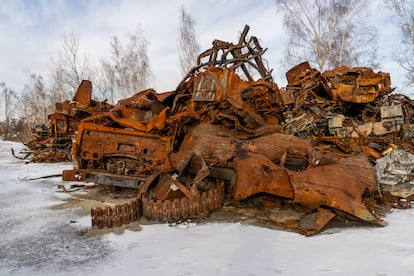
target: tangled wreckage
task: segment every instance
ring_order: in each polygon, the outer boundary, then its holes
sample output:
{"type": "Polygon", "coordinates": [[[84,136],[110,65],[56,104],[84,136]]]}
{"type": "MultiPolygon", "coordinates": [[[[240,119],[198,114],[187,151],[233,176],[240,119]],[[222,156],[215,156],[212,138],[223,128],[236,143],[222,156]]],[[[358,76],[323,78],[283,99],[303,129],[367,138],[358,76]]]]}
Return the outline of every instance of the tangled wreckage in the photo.
{"type": "Polygon", "coordinates": [[[92,225],[100,228],[123,225],[143,217],[152,221],[168,222],[205,217],[218,208],[235,214],[240,214],[254,221],[295,230],[306,235],[318,233],[334,218],[344,218],[376,224],[381,222],[382,211],[387,207],[410,208],[411,192],[395,194],[401,184],[407,187],[413,184],[414,152],[414,102],[405,96],[392,94],[390,75],[363,67],[349,68],[345,66],[321,73],[305,62],[294,67],[286,73],[288,86],[279,90],[262,58],[265,51],[254,36],[248,37],[248,26],[246,26],[237,44],[214,40],[212,48],[200,54],[197,66],[192,69],[174,91],[161,93],[148,89],[120,101],[110,110],[89,116],[80,121],[71,154],[75,165],[74,170],[63,171],[63,180],[89,181],[107,186],[137,189],[137,197],[129,203],[111,207],[91,209],[92,225]],[[279,215],[290,211],[295,210],[295,216],[279,215]]]}
{"type": "Polygon", "coordinates": [[[17,158],[34,162],[60,162],[72,160],[70,155],[72,143],[81,120],[88,117],[101,114],[110,110],[113,106],[105,101],[99,102],[92,99],[92,83],[87,80],[83,80],[71,101],[67,101],[55,103],[55,112],[48,116],[50,126],[42,125],[37,125],[32,131],[35,137],[24,145],[29,149],[24,151],[22,156],[17,156],[12,148],[12,154],[17,158]]]}

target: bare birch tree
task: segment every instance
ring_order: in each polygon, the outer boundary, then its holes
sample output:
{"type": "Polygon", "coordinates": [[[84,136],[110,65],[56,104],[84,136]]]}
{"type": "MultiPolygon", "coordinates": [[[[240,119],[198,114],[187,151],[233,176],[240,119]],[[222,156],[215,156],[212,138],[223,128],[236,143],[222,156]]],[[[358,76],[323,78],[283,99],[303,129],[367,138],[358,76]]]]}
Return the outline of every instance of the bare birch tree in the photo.
{"type": "Polygon", "coordinates": [[[180,27],[179,50],[179,58],[181,70],[184,77],[188,73],[190,69],[196,65],[197,58],[200,52],[200,48],[194,26],[195,23],[190,14],[188,14],[183,6],[181,6],[180,11],[180,27]]]}
{"type": "Polygon", "coordinates": [[[15,106],[17,102],[17,95],[15,91],[7,87],[5,83],[3,82],[1,83],[0,84],[1,92],[2,92],[1,96],[2,96],[1,100],[3,112],[4,121],[3,122],[0,126],[2,127],[1,131],[3,134],[4,138],[8,138],[13,118],[14,118],[16,109],[15,106]]]}
{"type": "Polygon", "coordinates": [[[52,85],[55,95],[60,97],[59,101],[72,98],[79,85],[83,79],[91,79],[93,76],[92,69],[88,57],[85,52],[83,56],[80,52],[80,37],[73,29],[71,32],[63,37],[63,41],[61,47],[57,53],[57,58],[56,56],[53,63],[54,65],[52,71],[52,85]]]}
{"type": "Polygon", "coordinates": [[[55,110],[53,105],[55,102],[50,95],[51,93],[47,89],[43,77],[39,75],[31,74],[29,84],[26,84],[24,88],[20,98],[20,102],[21,114],[25,118],[27,123],[30,128],[34,128],[38,124],[42,124],[47,125],[49,122],[48,118],[48,114],[52,113],[55,110]]]}
{"type": "Polygon", "coordinates": [[[128,97],[148,87],[149,81],[151,74],[148,56],[147,53],[149,42],[144,38],[142,30],[139,27],[134,34],[127,34],[127,44],[123,45],[121,41],[115,36],[111,39],[111,57],[107,60],[102,60],[102,74],[106,84],[106,89],[101,89],[107,91],[106,97],[109,101],[114,102],[122,98],[128,97]]]}
{"type": "Polygon", "coordinates": [[[407,72],[406,75],[407,83],[412,86],[414,86],[414,1],[398,0],[389,0],[385,2],[391,9],[395,15],[394,19],[396,24],[400,28],[402,36],[401,43],[401,48],[396,52],[394,57],[400,66],[407,72]]]}
{"type": "Polygon", "coordinates": [[[305,60],[307,60],[322,71],[327,69],[331,69],[342,65],[353,66],[358,65],[362,62],[370,63],[371,68],[377,62],[373,60],[376,56],[377,44],[376,36],[377,32],[375,28],[367,25],[363,20],[366,16],[368,0],[276,0],[278,11],[284,15],[284,25],[289,35],[289,39],[286,58],[285,62],[289,67],[305,60]]]}

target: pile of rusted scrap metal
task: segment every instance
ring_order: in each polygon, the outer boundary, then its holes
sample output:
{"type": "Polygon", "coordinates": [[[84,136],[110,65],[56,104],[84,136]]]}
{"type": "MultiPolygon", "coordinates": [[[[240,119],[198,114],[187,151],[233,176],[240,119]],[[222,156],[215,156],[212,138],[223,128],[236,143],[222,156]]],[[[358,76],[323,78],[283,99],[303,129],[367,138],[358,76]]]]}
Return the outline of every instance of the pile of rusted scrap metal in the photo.
{"type": "MultiPolygon", "coordinates": [[[[341,67],[323,73],[311,68],[307,62],[298,65],[287,72],[288,87],[279,90],[261,56],[265,53],[255,36],[247,38],[247,25],[237,44],[214,40],[212,48],[201,54],[197,64],[178,86],[175,91],[157,94],[153,89],[147,89],[119,102],[113,109],[99,116],[85,118],[80,124],[71,152],[77,162],[77,167],[63,173],[63,180],[84,180],[106,185],[137,189],[137,197],[128,209],[128,214],[110,207],[92,213],[93,226],[101,227],[119,225],[122,217],[132,214],[152,220],[166,222],[205,217],[220,206],[234,211],[243,210],[245,216],[257,216],[263,221],[310,235],[320,232],[333,218],[345,218],[377,224],[382,221],[380,210],[390,206],[409,207],[409,201],[401,201],[401,195],[392,195],[383,188],[385,173],[378,177],[374,166],[375,160],[399,150],[407,154],[413,153],[414,102],[405,96],[392,94],[390,75],[363,67],[351,68],[341,67]],[[283,212],[289,209],[299,210],[300,215],[294,219],[281,219],[276,209],[283,212]]],[[[413,185],[413,162],[411,158],[405,164],[405,184],[413,185]]],[[[390,170],[390,165],[382,165],[381,170],[390,170]]]]}
{"type": "Polygon", "coordinates": [[[330,148],[350,154],[363,153],[374,160],[381,157],[388,151],[397,147],[413,152],[413,136],[414,132],[413,107],[414,102],[404,95],[396,94],[391,94],[391,83],[389,74],[381,72],[375,73],[369,68],[349,68],[344,66],[322,73],[312,68],[305,62],[296,66],[287,72],[288,86],[282,91],[284,103],[289,107],[282,111],[284,119],[282,123],[287,133],[313,141],[317,145],[326,149],[326,145],[331,144],[336,146],[330,148]]]}
{"type": "Polygon", "coordinates": [[[81,120],[85,118],[101,114],[110,110],[114,106],[104,101],[98,101],[92,100],[92,83],[87,80],[83,80],[71,101],[60,102],[55,104],[55,113],[48,115],[49,122],[49,126],[43,125],[37,125],[32,131],[34,135],[34,139],[24,144],[28,148],[21,152],[22,156],[17,156],[12,148],[12,154],[17,158],[26,160],[30,162],[62,162],[71,160],[70,154],[73,140],[81,120]]]}

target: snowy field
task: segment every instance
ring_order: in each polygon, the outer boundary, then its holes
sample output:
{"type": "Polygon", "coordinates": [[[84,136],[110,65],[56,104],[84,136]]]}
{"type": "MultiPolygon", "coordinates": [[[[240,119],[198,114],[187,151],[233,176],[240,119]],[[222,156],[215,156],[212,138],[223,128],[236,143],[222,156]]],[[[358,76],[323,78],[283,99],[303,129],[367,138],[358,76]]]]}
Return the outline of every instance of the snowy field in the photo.
{"type": "Polygon", "coordinates": [[[395,210],[384,219],[388,225],[384,227],[359,227],[330,229],[314,237],[305,237],[295,233],[272,230],[239,224],[227,223],[191,224],[174,226],[162,225],[143,225],[141,231],[125,231],[121,234],[110,233],[99,237],[84,234],[90,227],[90,216],[79,217],[75,209],[52,210],[52,207],[64,203],[70,195],[58,191],[57,185],[61,183],[60,178],[51,178],[39,180],[27,180],[31,178],[60,173],[64,169],[72,168],[70,164],[27,164],[11,156],[10,148],[20,149],[22,144],[0,141],[0,275],[379,275],[414,275],[414,210],[395,210]]]}

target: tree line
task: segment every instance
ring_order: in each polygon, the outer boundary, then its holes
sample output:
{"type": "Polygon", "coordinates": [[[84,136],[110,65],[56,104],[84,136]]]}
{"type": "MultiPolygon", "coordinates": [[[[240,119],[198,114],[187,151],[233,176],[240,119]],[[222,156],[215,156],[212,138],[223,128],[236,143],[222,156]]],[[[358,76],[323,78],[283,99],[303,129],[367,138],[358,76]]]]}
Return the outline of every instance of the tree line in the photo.
{"type": "MultiPolygon", "coordinates": [[[[30,136],[31,130],[35,129],[36,125],[48,125],[48,115],[54,112],[55,103],[72,99],[79,85],[83,79],[91,80],[94,86],[94,99],[99,100],[105,100],[114,104],[120,99],[127,98],[140,91],[148,88],[149,80],[152,76],[149,59],[147,53],[149,43],[143,34],[143,30],[138,26],[133,33],[127,33],[123,40],[116,36],[110,37],[110,52],[109,57],[101,59],[97,67],[92,65],[87,54],[81,52],[79,34],[73,30],[64,36],[60,46],[52,60],[50,72],[51,77],[48,83],[43,76],[36,74],[31,74],[28,81],[20,93],[8,87],[4,82],[0,83],[2,114],[4,121],[0,122],[0,137],[7,139],[23,140],[30,136]]],[[[179,36],[179,63],[184,76],[195,63],[200,48],[194,25],[195,21],[182,5],[179,12],[180,31],[179,36]]]]}
{"type": "MultiPolygon", "coordinates": [[[[92,66],[86,53],[81,52],[79,34],[74,31],[64,36],[61,46],[52,61],[51,78],[47,84],[42,75],[32,74],[19,95],[4,83],[0,83],[1,98],[0,102],[3,106],[3,115],[4,121],[0,123],[0,136],[8,139],[25,137],[38,124],[48,124],[47,115],[53,112],[55,102],[71,100],[82,79],[90,79],[94,85],[94,95],[99,100],[107,99],[111,103],[130,96],[148,87],[151,76],[150,63],[147,53],[149,43],[144,36],[141,28],[137,27],[136,31],[126,34],[124,41],[113,35],[110,40],[110,56],[100,60],[99,66],[92,66]]],[[[369,17],[370,0],[274,0],[278,14],[283,15],[283,22],[288,38],[285,54],[281,62],[287,69],[307,59],[314,68],[323,71],[344,65],[352,67],[362,64],[368,64],[374,68],[379,66],[377,55],[377,27],[368,25],[365,19],[369,17]]],[[[386,7],[392,10],[394,15],[393,20],[401,32],[401,48],[393,57],[405,71],[408,85],[414,86],[414,64],[412,60],[414,56],[414,2],[405,0],[384,0],[386,7]]],[[[195,65],[200,49],[194,20],[182,5],[179,11],[179,34],[178,43],[179,63],[183,76],[195,65]]]]}

